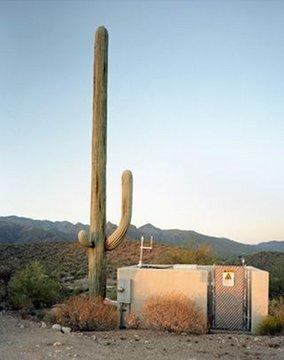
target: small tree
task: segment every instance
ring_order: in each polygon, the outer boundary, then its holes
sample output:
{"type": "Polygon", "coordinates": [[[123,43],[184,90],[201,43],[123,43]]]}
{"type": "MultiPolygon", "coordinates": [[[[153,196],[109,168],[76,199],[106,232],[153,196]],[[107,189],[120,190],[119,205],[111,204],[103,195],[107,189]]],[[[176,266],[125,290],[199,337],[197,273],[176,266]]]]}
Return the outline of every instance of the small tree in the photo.
{"type": "Polygon", "coordinates": [[[47,275],[43,266],[40,262],[35,261],[29,265],[23,270],[13,276],[8,285],[8,293],[10,302],[15,309],[22,309],[29,310],[42,308],[53,304],[59,297],[59,285],[57,281],[47,275]]]}

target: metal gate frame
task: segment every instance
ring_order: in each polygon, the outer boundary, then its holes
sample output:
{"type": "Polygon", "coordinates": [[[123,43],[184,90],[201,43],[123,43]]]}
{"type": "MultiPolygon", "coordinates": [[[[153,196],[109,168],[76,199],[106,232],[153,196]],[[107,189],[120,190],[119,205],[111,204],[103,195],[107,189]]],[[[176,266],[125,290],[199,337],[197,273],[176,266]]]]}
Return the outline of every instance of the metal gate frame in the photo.
{"type": "MultiPolygon", "coordinates": [[[[244,280],[243,303],[243,308],[242,331],[251,331],[251,276],[250,272],[245,265],[243,265],[244,269],[244,280]]],[[[215,283],[216,279],[215,276],[215,272],[217,265],[213,265],[208,277],[208,318],[211,330],[212,329],[220,330],[216,325],[216,290],[215,283]]],[[[228,269],[230,266],[228,264],[228,269]]]]}

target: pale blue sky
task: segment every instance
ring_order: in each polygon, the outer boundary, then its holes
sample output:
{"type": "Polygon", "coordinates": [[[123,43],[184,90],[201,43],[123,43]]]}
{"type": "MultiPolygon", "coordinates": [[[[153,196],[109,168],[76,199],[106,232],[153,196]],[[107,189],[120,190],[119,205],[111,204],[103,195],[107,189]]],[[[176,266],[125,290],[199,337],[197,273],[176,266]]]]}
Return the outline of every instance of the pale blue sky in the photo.
{"type": "Polygon", "coordinates": [[[132,169],[134,176],[134,196],[133,223],[139,225],[150,222],[159,227],[190,229],[207,234],[223,236],[250,243],[275,239],[284,240],[284,171],[283,167],[284,111],[284,78],[283,74],[284,54],[284,1],[54,1],[0,1],[0,128],[1,133],[0,156],[1,185],[0,215],[14,214],[35,218],[89,222],[89,195],[93,43],[95,29],[100,25],[105,25],[109,32],[108,167],[108,220],[117,223],[120,216],[120,174],[124,168],[132,169]]]}

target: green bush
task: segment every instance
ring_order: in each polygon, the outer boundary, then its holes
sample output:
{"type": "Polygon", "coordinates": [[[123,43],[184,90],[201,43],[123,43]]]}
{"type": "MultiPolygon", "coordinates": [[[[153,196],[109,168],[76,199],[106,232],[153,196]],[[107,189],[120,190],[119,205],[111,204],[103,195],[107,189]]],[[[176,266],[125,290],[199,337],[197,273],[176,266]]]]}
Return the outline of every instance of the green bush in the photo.
{"type": "Polygon", "coordinates": [[[59,285],[57,281],[47,275],[43,266],[40,262],[35,261],[26,267],[25,269],[14,275],[8,284],[8,292],[10,303],[16,309],[23,309],[29,311],[29,310],[42,308],[53,304],[59,297],[59,285]]]}
{"type": "Polygon", "coordinates": [[[284,318],[280,316],[276,316],[268,315],[268,316],[264,318],[262,322],[260,324],[257,331],[259,335],[274,335],[280,333],[284,330],[284,318]]]}
{"type": "Polygon", "coordinates": [[[107,292],[106,297],[111,300],[117,300],[117,290],[116,286],[111,286],[113,287],[107,287],[107,292]]]}

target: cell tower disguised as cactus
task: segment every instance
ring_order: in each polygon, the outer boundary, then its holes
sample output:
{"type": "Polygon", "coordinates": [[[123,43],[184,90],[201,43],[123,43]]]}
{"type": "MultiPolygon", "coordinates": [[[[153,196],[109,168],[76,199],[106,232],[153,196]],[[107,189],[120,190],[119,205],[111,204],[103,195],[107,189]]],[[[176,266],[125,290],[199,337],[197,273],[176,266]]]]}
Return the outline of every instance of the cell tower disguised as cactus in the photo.
{"type": "Polygon", "coordinates": [[[93,91],[93,121],[92,144],[92,163],[91,186],[91,198],[90,229],[88,234],[83,230],[79,232],[78,236],[80,244],[88,248],[89,266],[89,290],[90,296],[105,298],[106,294],[106,252],[115,249],[123,240],[126,232],[130,224],[132,208],[132,174],[129,170],[125,170],[122,175],[122,211],[120,223],[116,230],[107,238],[105,230],[106,226],[106,161],[107,157],[106,150],[107,141],[106,137],[107,131],[107,82],[108,60],[108,35],[107,30],[103,27],[99,27],[96,32],[95,41],[94,58],[93,91]]]}

